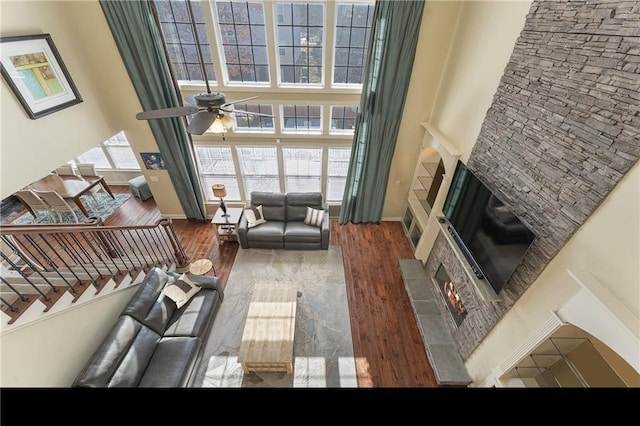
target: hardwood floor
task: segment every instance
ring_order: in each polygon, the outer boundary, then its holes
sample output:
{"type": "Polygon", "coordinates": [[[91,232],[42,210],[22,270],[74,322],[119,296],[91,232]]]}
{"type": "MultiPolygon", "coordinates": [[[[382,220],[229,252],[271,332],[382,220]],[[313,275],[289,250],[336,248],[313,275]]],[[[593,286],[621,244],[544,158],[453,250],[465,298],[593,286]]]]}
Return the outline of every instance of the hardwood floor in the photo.
{"type": "MultiPolygon", "coordinates": [[[[342,247],[358,383],[359,387],[438,387],[426,355],[422,340],[399,270],[397,260],[402,259],[414,259],[413,253],[405,236],[400,222],[383,222],[379,224],[352,224],[340,225],[336,219],[332,219],[330,244],[342,247]]],[[[204,258],[212,260],[214,268],[206,275],[217,275],[225,287],[239,246],[236,242],[225,242],[222,246],[218,246],[210,223],[173,219],[174,228],[192,261],[204,258]]],[[[104,225],[126,225],[154,223],[161,218],[153,198],[146,201],[131,197],[108,218],[104,225]]],[[[128,192],[128,186],[111,186],[113,193],[128,192]]]]}

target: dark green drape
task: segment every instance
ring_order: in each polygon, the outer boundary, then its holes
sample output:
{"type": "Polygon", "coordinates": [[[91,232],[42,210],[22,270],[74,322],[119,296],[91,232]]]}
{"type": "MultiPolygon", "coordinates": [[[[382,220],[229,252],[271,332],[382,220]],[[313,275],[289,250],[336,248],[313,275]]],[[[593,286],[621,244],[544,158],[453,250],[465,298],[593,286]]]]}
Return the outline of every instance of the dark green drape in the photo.
{"type": "MultiPolygon", "coordinates": [[[[144,111],[181,106],[171,74],[163,46],[161,34],[153,15],[150,2],[146,1],[132,1],[100,0],[101,6],[129,75],[144,111]]],[[[191,158],[190,144],[182,117],[148,121],[165,163],[170,177],[186,217],[191,220],[206,220],[206,213],[197,173],[191,158]]]]}
{"type": "Polygon", "coordinates": [[[359,114],[356,124],[354,139],[339,221],[342,225],[350,221],[355,223],[368,222],[379,223],[381,220],[389,172],[412,70],[424,4],[424,0],[411,1],[380,0],[376,2],[370,41],[359,114]]]}

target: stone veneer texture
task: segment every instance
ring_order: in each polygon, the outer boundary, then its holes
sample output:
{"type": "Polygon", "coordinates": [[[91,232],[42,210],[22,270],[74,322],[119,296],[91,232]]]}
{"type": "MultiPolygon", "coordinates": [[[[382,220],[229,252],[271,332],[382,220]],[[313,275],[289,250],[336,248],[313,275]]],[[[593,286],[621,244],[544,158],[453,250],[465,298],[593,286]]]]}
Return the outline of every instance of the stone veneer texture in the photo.
{"type": "MultiPolygon", "coordinates": [[[[537,237],[520,266],[500,293],[504,301],[496,303],[473,302],[473,311],[464,297],[469,314],[460,329],[453,331],[463,358],[467,358],[476,346],[523,293],[636,162],[640,155],[640,2],[634,1],[533,1],[523,29],[517,41],[467,164],[532,230],[537,237]]],[[[454,256],[441,254],[451,249],[443,238],[438,238],[424,269],[431,275],[442,260],[454,256]]],[[[459,276],[460,262],[449,262],[445,267],[450,275],[459,276]]]]}

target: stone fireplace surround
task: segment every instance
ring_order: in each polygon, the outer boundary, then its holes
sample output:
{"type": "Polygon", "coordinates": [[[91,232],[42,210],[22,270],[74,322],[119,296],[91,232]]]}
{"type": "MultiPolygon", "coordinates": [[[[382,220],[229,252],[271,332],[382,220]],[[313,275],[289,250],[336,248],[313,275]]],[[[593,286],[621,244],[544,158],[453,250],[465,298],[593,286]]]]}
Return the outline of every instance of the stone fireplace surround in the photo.
{"type": "Polygon", "coordinates": [[[520,265],[495,300],[483,298],[444,233],[440,232],[424,265],[424,271],[430,282],[442,264],[458,290],[469,314],[457,328],[446,311],[442,311],[462,359],[467,359],[474,349],[535,280],[545,267],[640,157],[640,107],[640,12],[635,1],[610,1],[594,0],[563,2],[542,0],[533,1],[523,29],[516,44],[468,161],[466,165],[532,229],[536,238],[520,265]]]}

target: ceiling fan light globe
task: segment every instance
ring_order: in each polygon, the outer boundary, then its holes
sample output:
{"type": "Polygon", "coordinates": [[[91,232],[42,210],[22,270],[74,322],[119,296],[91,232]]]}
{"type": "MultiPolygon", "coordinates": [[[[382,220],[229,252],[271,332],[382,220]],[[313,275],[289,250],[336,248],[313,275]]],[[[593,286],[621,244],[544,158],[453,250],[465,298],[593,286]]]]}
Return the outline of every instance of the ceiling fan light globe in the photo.
{"type": "Polygon", "coordinates": [[[221,117],[220,120],[221,121],[223,126],[227,129],[230,129],[234,127],[235,123],[235,122],[233,118],[230,114],[228,114],[221,117]]]}
{"type": "Polygon", "coordinates": [[[221,119],[220,118],[216,118],[215,120],[209,128],[209,132],[210,131],[214,133],[223,133],[227,130],[224,125],[221,119]]]}

